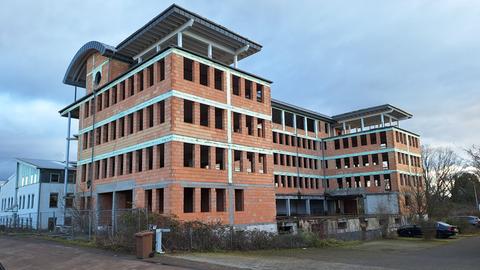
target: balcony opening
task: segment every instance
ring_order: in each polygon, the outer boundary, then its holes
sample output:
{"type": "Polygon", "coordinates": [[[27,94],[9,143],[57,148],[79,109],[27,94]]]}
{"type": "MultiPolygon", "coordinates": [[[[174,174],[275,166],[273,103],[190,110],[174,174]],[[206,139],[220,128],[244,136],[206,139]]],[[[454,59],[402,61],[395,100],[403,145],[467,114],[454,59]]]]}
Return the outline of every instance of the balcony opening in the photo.
{"type": "Polygon", "coordinates": [[[218,129],[223,129],[223,119],[224,111],[223,109],[215,108],[215,128],[218,129]]]}
{"type": "Polygon", "coordinates": [[[137,166],[136,168],[136,172],[142,172],[143,168],[143,151],[141,150],[137,150],[136,153],[136,162],[137,166]]]}
{"type": "Polygon", "coordinates": [[[193,123],[194,121],[194,102],[188,100],[184,100],[184,122],[189,123],[193,123]]]}
{"type": "Polygon", "coordinates": [[[257,136],[260,137],[265,138],[265,123],[264,119],[261,119],[257,118],[257,136]]]}
{"type": "Polygon", "coordinates": [[[364,186],[367,187],[371,187],[370,176],[364,176],[364,186]]]}
{"type": "Polygon", "coordinates": [[[137,93],[143,91],[144,87],[144,85],[143,80],[144,82],[143,70],[141,71],[136,74],[137,84],[137,91],[138,89],[137,93]]]}
{"type": "Polygon", "coordinates": [[[143,129],[143,110],[141,110],[137,112],[137,131],[142,131],[143,129]]]}
{"type": "Polygon", "coordinates": [[[193,60],[186,58],[184,58],[184,65],[183,69],[184,75],[184,79],[189,81],[193,81],[193,60]]]}
{"type": "Polygon", "coordinates": [[[241,133],[241,115],[239,113],[233,112],[233,128],[235,133],[241,133]]]}
{"type": "Polygon", "coordinates": [[[151,106],[147,107],[148,123],[148,127],[153,127],[154,125],[154,110],[153,105],[149,105],[151,106]]]}
{"type": "Polygon", "coordinates": [[[297,115],[296,116],[296,128],[298,129],[305,130],[305,126],[304,117],[297,115]]]}
{"type": "Polygon", "coordinates": [[[257,102],[263,102],[263,101],[264,96],[263,85],[257,83],[256,86],[256,98],[257,102]]]}
{"type": "Polygon", "coordinates": [[[373,154],[372,157],[372,165],[375,166],[379,164],[378,154],[373,154]]]}
{"type": "Polygon", "coordinates": [[[361,135],[360,137],[362,147],[363,146],[367,145],[367,135],[361,135]]]}
{"type": "Polygon", "coordinates": [[[184,188],[184,196],[183,200],[184,208],[184,213],[193,213],[194,211],[194,204],[195,198],[194,200],[195,194],[195,189],[193,188],[184,188]]]}
{"type": "Polygon", "coordinates": [[[282,112],[280,110],[273,108],[272,109],[272,122],[278,124],[282,124],[282,112]]]}
{"type": "Polygon", "coordinates": [[[159,121],[160,123],[164,123],[165,121],[165,101],[163,100],[158,103],[159,109],[159,121]]]}
{"type": "Polygon", "coordinates": [[[219,188],[215,189],[216,193],[216,211],[219,212],[225,212],[226,206],[225,208],[226,202],[226,190],[224,189],[217,189],[219,188]]]}
{"type": "Polygon", "coordinates": [[[247,172],[254,172],[255,170],[254,162],[255,163],[254,153],[250,152],[247,152],[247,172]]]}
{"type": "Polygon", "coordinates": [[[201,145],[200,148],[200,164],[201,168],[209,169],[210,155],[210,148],[209,146],[201,145]]]}
{"type": "Polygon", "coordinates": [[[259,154],[259,173],[267,173],[266,164],[266,155],[264,154],[259,154]]]}
{"type": "Polygon", "coordinates": [[[363,155],[362,158],[362,166],[366,167],[369,166],[369,159],[368,155],[363,155]]]}
{"type": "Polygon", "coordinates": [[[147,164],[148,164],[147,166],[148,170],[153,170],[154,166],[153,157],[153,146],[146,148],[147,156],[147,164]]]}
{"type": "Polygon", "coordinates": [[[232,91],[234,95],[240,96],[240,78],[238,76],[232,75],[232,91]]]}
{"type": "Polygon", "coordinates": [[[210,203],[211,199],[210,198],[210,189],[208,188],[201,188],[201,195],[200,193],[201,201],[201,212],[210,212],[210,203]]]}
{"type": "Polygon", "coordinates": [[[343,138],[342,141],[343,145],[343,149],[348,149],[349,147],[349,138],[343,138]]]}
{"type": "Polygon", "coordinates": [[[158,145],[158,150],[157,148],[158,154],[159,164],[159,168],[163,168],[165,165],[165,144],[162,144],[158,145]]]}
{"type": "Polygon", "coordinates": [[[234,150],[234,170],[235,172],[239,172],[242,171],[242,152],[237,150],[234,150]]]}
{"type": "Polygon", "coordinates": [[[148,67],[148,83],[149,81],[148,87],[153,86],[154,82],[154,66],[152,65],[148,67]]]}
{"type": "Polygon", "coordinates": [[[218,146],[215,150],[215,169],[220,170],[224,170],[225,168],[225,161],[224,152],[225,152],[223,148],[218,148],[218,146]]]}
{"type": "Polygon", "coordinates": [[[245,98],[250,99],[252,99],[252,82],[248,80],[245,79],[244,81],[245,83],[245,98]]]}
{"type": "Polygon", "coordinates": [[[240,211],[244,211],[244,190],[239,189],[235,189],[235,195],[234,193],[235,201],[235,211],[239,212],[240,211]]]}
{"type": "Polygon", "coordinates": [[[337,178],[337,185],[339,189],[342,189],[343,187],[343,179],[341,178],[337,178]]]}
{"type": "Polygon", "coordinates": [[[200,104],[200,125],[208,127],[209,125],[209,107],[208,105],[200,104]]]}
{"type": "Polygon", "coordinates": [[[129,88],[129,97],[134,95],[135,94],[134,83],[134,76],[130,76],[132,77],[128,78],[129,88]]]}
{"type": "Polygon", "coordinates": [[[370,136],[370,144],[377,144],[377,133],[371,133],[370,136]]]}
{"type": "Polygon", "coordinates": [[[159,76],[158,76],[160,81],[163,81],[165,78],[165,61],[166,60],[162,59],[159,62],[159,76]]]}
{"type": "Polygon", "coordinates": [[[204,64],[200,63],[200,67],[199,69],[200,75],[199,73],[200,84],[206,86],[210,85],[209,84],[209,66],[208,66],[204,64]]]}
{"type": "Polygon", "coordinates": [[[219,90],[223,90],[223,71],[216,69],[214,69],[215,85],[214,84],[215,89],[219,90]]]}
{"type": "Polygon", "coordinates": [[[307,130],[310,132],[315,132],[315,121],[313,119],[307,118],[307,130]]]}
{"type": "Polygon", "coordinates": [[[358,145],[358,141],[357,136],[355,136],[351,138],[352,143],[352,147],[357,147],[358,145]]]}
{"type": "Polygon", "coordinates": [[[133,152],[129,152],[128,154],[127,152],[127,173],[129,174],[133,173],[133,152]]]}
{"type": "Polygon", "coordinates": [[[253,117],[247,115],[245,116],[246,120],[246,127],[248,135],[253,135],[253,117]]]}
{"type": "Polygon", "coordinates": [[[184,154],[183,152],[184,161],[183,163],[184,167],[194,167],[194,144],[184,143],[183,146],[184,154]]]}

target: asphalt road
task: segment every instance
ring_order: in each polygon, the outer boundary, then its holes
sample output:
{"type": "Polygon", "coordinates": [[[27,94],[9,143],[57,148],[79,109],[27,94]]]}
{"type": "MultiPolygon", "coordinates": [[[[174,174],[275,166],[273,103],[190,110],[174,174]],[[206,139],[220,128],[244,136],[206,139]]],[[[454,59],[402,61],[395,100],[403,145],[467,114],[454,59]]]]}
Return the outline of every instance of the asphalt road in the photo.
{"type": "Polygon", "coordinates": [[[317,249],[247,252],[224,254],[213,253],[207,254],[188,254],[178,255],[182,258],[202,262],[206,262],[251,269],[276,269],[280,270],[295,269],[402,269],[420,269],[424,270],[435,269],[480,269],[480,237],[471,237],[469,238],[428,241],[418,239],[373,241],[350,247],[317,249]]]}

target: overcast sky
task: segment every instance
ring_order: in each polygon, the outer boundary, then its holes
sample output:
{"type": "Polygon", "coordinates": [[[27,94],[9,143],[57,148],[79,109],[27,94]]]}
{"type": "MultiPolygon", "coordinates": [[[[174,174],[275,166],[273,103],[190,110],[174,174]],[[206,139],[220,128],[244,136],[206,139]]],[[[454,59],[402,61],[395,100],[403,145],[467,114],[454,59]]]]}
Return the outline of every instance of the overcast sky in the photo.
{"type": "MultiPolygon", "coordinates": [[[[240,68],[274,81],[272,88],[273,97],[329,115],[380,104],[389,103],[412,113],[414,117],[400,125],[422,135],[423,143],[452,146],[458,151],[472,144],[480,144],[480,53],[480,1],[382,1],[260,1],[197,1],[176,1],[181,6],[229,28],[263,45],[263,51],[239,62],[240,68]]],[[[62,84],[64,73],[74,54],[86,42],[96,40],[112,45],[117,44],[174,2],[167,1],[6,1],[0,10],[0,128],[0,179],[8,177],[14,170],[14,157],[26,157],[64,160],[66,119],[59,117],[58,111],[73,100],[73,87],[62,84]]]]}

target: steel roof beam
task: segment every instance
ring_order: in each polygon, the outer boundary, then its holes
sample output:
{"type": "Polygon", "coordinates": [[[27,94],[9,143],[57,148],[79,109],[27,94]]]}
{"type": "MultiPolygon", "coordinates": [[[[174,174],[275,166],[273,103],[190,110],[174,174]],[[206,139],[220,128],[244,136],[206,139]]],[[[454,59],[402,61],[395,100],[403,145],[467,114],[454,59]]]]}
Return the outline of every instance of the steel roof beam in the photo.
{"type": "Polygon", "coordinates": [[[136,60],[140,58],[146,53],[160,45],[171,38],[179,33],[183,32],[186,29],[192,26],[195,20],[191,19],[189,21],[184,24],[168,34],[168,35],[164,37],[157,42],[152,45],[138,54],[133,57],[134,60],[136,60]]]}

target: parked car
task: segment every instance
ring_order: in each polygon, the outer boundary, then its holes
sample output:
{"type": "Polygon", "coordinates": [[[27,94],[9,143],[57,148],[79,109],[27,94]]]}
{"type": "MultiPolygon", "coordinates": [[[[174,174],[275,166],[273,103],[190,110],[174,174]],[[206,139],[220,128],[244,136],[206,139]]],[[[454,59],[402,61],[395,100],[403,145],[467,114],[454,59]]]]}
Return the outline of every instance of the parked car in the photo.
{"type": "Polygon", "coordinates": [[[416,225],[404,225],[406,226],[401,226],[401,227],[397,229],[397,234],[401,237],[419,237],[424,236],[420,227],[416,225]]]}
{"type": "Polygon", "coordinates": [[[444,222],[437,222],[436,225],[436,237],[439,238],[448,238],[452,236],[454,236],[458,233],[458,229],[457,227],[444,222]]]}
{"type": "Polygon", "coordinates": [[[480,218],[476,216],[458,216],[454,218],[457,220],[464,221],[465,221],[474,226],[476,226],[480,227],[480,218]]]}
{"type": "MultiPolygon", "coordinates": [[[[435,223],[436,233],[436,237],[439,238],[447,238],[456,235],[458,232],[458,228],[455,226],[448,224],[444,222],[437,222],[435,223]]],[[[397,234],[401,237],[419,237],[423,236],[423,233],[421,227],[413,224],[414,225],[408,225],[402,226],[398,229],[397,230],[397,234]]]]}

